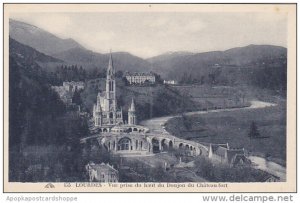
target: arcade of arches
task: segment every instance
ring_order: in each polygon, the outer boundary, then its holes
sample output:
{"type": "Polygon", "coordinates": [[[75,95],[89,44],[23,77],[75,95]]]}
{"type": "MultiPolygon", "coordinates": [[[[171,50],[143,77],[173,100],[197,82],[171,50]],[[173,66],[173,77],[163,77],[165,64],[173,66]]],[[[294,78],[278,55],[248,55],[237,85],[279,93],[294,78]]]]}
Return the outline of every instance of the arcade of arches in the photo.
{"type": "MultiPolygon", "coordinates": [[[[192,144],[180,143],[176,145],[173,140],[166,138],[151,137],[145,136],[141,136],[140,134],[136,134],[126,133],[122,134],[120,133],[117,137],[113,134],[107,133],[107,135],[98,139],[99,144],[101,144],[109,151],[113,153],[118,154],[125,156],[129,155],[133,155],[137,156],[142,155],[149,155],[173,150],[175,148],[183,151],[187,154],[193,156],[199,155],[199,150],[197,151],[195,146],[190,145],[192,144]]],[[[201,155],[201,149],[200,152],[201,155]]]]}

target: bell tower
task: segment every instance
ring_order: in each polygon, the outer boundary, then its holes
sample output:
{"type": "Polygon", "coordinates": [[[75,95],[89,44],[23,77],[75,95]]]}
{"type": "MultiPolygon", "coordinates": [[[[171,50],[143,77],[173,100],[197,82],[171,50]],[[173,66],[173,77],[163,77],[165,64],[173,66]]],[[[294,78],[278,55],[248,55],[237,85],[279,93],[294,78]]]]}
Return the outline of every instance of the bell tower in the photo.
{"type": "Polygon", "coordinates": [[[115,70],[113,66],[113,61],[111,52],[110,52],[108,68],[107,67],[106,85],[106,99],[108,100],[107,109],[104,110],[108,111],[116,111],[116,87],[115,74],[115,70]]]}
{"type": "Polygon", "coordinates": [[[112,55],[111,51],[110,51],[108,64],[106,76],[106,83],[105,87],[106,91],[104,92],[99,93],[97,97],[97,102],[94,108],[94,110],[93,114],[95,121],[95,126],[111,126],[119,124],[123,124],[123,115],[122,110],[118,109],[117,110],[116,91],[116,86],[115,69],[113,63],[112,55]]]}

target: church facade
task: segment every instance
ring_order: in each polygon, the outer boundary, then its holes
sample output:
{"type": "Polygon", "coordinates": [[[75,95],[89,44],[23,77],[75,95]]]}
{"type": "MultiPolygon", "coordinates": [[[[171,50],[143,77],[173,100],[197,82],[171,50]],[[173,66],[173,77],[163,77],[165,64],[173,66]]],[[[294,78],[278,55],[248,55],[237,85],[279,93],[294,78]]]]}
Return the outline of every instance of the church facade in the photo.
{"type": "Polygon", "coordinates": [[[99,144],[103,146],[108,150],[116,154],[127,156],[134,155],[147,155],[152,154],[151,145],[151,140],[147,139],[147,134],[149,131],[149,129],[143,126],[137,124],[138,122],[136,113],[136,109],[133,97],[130,105],[129,105],[127,122],[124,122],[123,112],[122,108],[118,108],[116,96],[116,88],[115,69],[113,63],[112,55],[110,54],[106,77],[106,88],[104,92],[99,92],[97,96],[97,100],[93,107],[93,117],[94,127],[93,131],[100,133],[98,140],[99,144]]]}
{"type": "Polygon", "coordinates": [[[107,70],[106,81],[106,91],[104,92],[99,92],[97,97],[97,101],[93,108],[93,112],[94,122],[96,127],[107,126],[111,126],[123,124],[123,114],[122,109],[118,109],[117,107],[116,94],[116,89],[115,70],[113,64],[112,55],[110,54],[109,62],[107,70]]]}

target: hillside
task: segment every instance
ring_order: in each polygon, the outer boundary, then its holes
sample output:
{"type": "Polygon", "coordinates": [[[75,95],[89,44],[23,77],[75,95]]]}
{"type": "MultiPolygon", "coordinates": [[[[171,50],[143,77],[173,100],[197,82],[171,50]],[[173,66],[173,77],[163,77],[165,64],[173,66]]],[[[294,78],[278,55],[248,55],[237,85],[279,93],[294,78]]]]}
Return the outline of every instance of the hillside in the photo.
{"type": "Polygon", "coordinates": [[[39,143],[40,144],[54,141],[51,137],[47,137],[45,132],[44,137],[40,137],[38,128],[40,127],[46,129],[43,125],[48,122],[48,123],[52,122],[50,120],[64,113],[64,104],[59,99],[56,93],[51,90],[48,82],[49,78],[39,65],[38,62],[58,61],[52,57],[47,56],[37,51],[30,47],[21,44],[10,38],[9,77],[9,96],[10,130],[10,141],[14,146],[18,146],[22,140],[27,144],[30,143],[35,144],[39,143]]]}
{"type": "Polygon", "coordinates": [[[42,29],[32,25],[11,19],[9,21],[9,33],[11,37],[12,38],[24,44],[34,48],[38,51],[50,55],[54,53],[60,52],[73,48],[78,47],[82,47],[81,45],[72,39],[62,39],[42,29]]]}
{"type": "MultiPolygon", "coordinates": [[[[54,71],[56,67],[63,65],[61,64],[66,64],[63,60],[44,54],[29,46],[23,44],[17,41],[12,38],[9,38],[9,52],[10,57],[12,57],[16,59],[24,61],[24,63],[29,65],[38,67],[43,74],[46,72],[50,73],[54,71]]],[[[55,76],[48,74],[47,75],[47,81],[44,82],[49,82],[49,80],[53,80],[53,82],[57,80],[53,78],[55,76]]]]}
{"type": "Polygon", "coordinates": [[[9,50],[9,130],[9,181],[14,182],[41,182],[48,181],[52,182],[58,179],[67,181],[72,179],[80,180],[82,172],[72,170],[76,167],[83,168],[83,166],[79,165],[82,159],[75,160],[71,157],[80,157],[79,151],[73,149],[79,149],[79,144],[78,139],[88,133],[86,123],[73,112],[67,111],[65,106],[56,93],[50,88],[50,84],[53,80],[53,75],[45,71],[39,64],[41,63],[57,61],[57,59],[43,54],[32,48],[10,39],[9,50]],[[41,170],[30,170],[37,165],[42,165],[41,170]],[[57,170],[57,165],[61,165],[61,170],[57,170]],[[45,167],[49,173],[43,173],[45,167]],[[67,151],[67,146],[72,149],[67,151]]]}
{"type": "Polygon", "coordinates": [[[266,45],[248,45],[250,46],[233,48],[226,51],[224,51],[224,55],[229,58],[232,65],[241,66],[247,65],[261,60],[275,59],[279,58],[286,59],[287,55],[287,49],[283,47],[278,46],[266,45]]]}
{"type": "Polygon", "coordinates": [[[285,165],[286,163],[286,102],[282,100],[278,101],[278,105],[272,107],[257,109],[245,109],[242,111],[233,111],[196,115],[173,118],[169,120],[166,126],[167,130],[178,137],[199,142],[210,143],[229,143],[230,146],[234,148],[245,148],[252,155],[257,155],[263,157],[267,157],[268,159],[280,164],[285,165]],[[254,121],[257,125],[257,127],[262,137],[254,139],[249,137],[250,124],[254,121]]]}
{"type": "MultiPolygon", "coordinates": [[[[82,48],[76,47],[78,48],[73,48],[65,51],[53,54],[54,57],[61,59],[71,64],[77,64],[81,65],[87,69],[94,67],[102,68],[106,68],[108,63],[109,54],[103,54],[95,52],[82,48]]],[[[125,52],[112,52],[115,67],[117,71],[120,70],[124,72],[126,71],[137,72],[149,72],[151,67],[150,63],[138,57],[134,56],[129,53],[125,52]]]]}
{"type": "Polygon", "coordinates": [[[162,77],[177,80],[183,83],[194,83],[216,85],[228,85],[232,86],[241,85],[249,85],[261,88],[268,88],[272,90],[285,92],[286,84],[287,58],[287,49],[283,47],[267,45],[249,45],[249,46],[230,49],[226,51],[218,51],[193,54],[188,53],[157,56],[153,58],[148,59],[153,65],[154,71],[162,75],[162,77]]]}
{"type": "Polygon", "coordinates": [[[157,71],[161,74],[168,77],[177,77],[183,74],[183,72],[189,72],[194,71],[193,74],[197,74],[203,72],[208,72],[213,66],[217,64],[221,67],[235,67],[244,68],[249,66],[249,64],[255,63],[262,60],[269,59],[286,59],[287,55],[287,49],[282,47],[277,46],[265,45],[249,45],[249,46],[230,49],[225,51],[218,51],[199,53],[182,53],[180,51],[177,55],[176,53],[165,55],[165,54],[151,58],[146,59],[151,62],[157,71]]]}
{"type": "Polygon", "coordinates": [[[17,41],[12,38],[9,38],[9,43],[10,57],[17,57],[23,59],[21,60],[25,60],[25,62],[30,64],[37,63],[63,63],[63,61],[59,59],[49,56],[38,51],[29,46],[27,46],[17,41]]]}
{"type": "MultiPolygon", "coordinates": [[[[78,43],[72,39],[62,39],[42,29],[32,25],[11,19],[10,18],[9,25],[9,33],[11,38],[23,44],[31,47],[38,51],[64,61],[64,64],[71,65],[77,64],[82,66],[86,69],[93,68],[106,68],[108,61],[108,54],[103,54],[91,51],[85,48],[78,43]]],[[[113,54],[114,60],[114,64],[117,70],[126,71],[139,72],[149,72],[152,64],[141,58],[134,56],[129,53],[123,52],[117,52],[113,54]]],[[[55,67],[55,64],[48,64],[48,68],[52,68],[55,67]]]]}
{"type": "MultiPolygon", "coordinates": [[[[161,75],[162,79],[173,79],[178,81],[182,84],[190,84],[218,86],[249,86],[258,88],[272,90],[275,94],[286,95],[287,50],[287,48],[269,45],[248,45],[250,46],[233,48],[225,51],[215,51],[202,53],[180,52],[170,52],[157,56],[145,60],[126,52],[117,52],[113,53],[114,65],[117,71],[144,72],[148,72],[152,71],[161,75]]],[[[24,23],[13,20],[10,20],[10,36],[20,42],[29,45],[35,49],[60,60],[59,62],[69,67],[77,66],[89,71],[91,75],[102,70],[106,69],[108,61],[108,54],[102,54],[86,49],[73,40],[65,40],[57,37],[37,27],[24,23]]],[[[50,62],[46,63],[41,63],[40,66],[51,71],[56,70],[58,61],[53,62],[48,58],[50,62]]],[[[47,59],[41,59],[42,61],[47,59]]]]}
{"type": "MultiPolygon", "coordinates": [[[[190,111],[196,108],[198,108],[194,102],[183,94],[176,90],[164,85],[148,86],[125,86],[124,81],[117,79],[117,96],[118,106],[123,108],[124,114],[124,118],[127,119],[127,112],[132,99],[133,97],[135,100],[138,119],[141,120],[147,119],[153,117],[179,113],[185,111],[190,111]]],[[[86,83],[86,88],[81,94],[81,100],[83,101],[83,105],[91,114],[92,110],[93,104],[95,104],[98,91],[105,91],[105,78],[101,79],[91,80],[86,83]]]]}
{"type": "Polygon", "coordinates": [[[189,52],[168,52],[166,53],[152,57],[147,59],[147,61],[151,62],[152,63],[157,63],[155,64],[162,62],[174,59],[178,57],[185,56],[193,55],[195,53],[189,52]]]}

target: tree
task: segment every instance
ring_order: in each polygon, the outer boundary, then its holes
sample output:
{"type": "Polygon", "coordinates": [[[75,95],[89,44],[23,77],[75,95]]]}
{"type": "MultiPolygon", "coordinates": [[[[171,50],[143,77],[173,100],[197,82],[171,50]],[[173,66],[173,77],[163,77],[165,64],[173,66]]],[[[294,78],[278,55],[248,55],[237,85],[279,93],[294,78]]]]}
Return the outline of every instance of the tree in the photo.
{"type": "Polygon", "coordinates": [[[257,138],[261,136],[257,127],[256,123],[253,121],[252,122],[250,128],[250,130],[248,134],[249,137],[252,138],[257,138]]]}
{"type": "Polygon", "coordinates": [[[123,76],[123,72],[120,70],[118,70],[115,75],[117,79],[118,78],[122,78],[123,76]]]}
{"type": "Polygon", "coordinates": [[[80,92],[76,89],[75,89],[72,99],[72,103],[74,103],[78,105],[81,105],[82,104],[81,95],[80,97],[80,92]]]}
{"type": "Polygon", "coordinates": [[[163,84],[163,79],[160,77],[162,76],[156,73],[153,73],[155,76],[156,83],[161,84],[163,84]]]}

